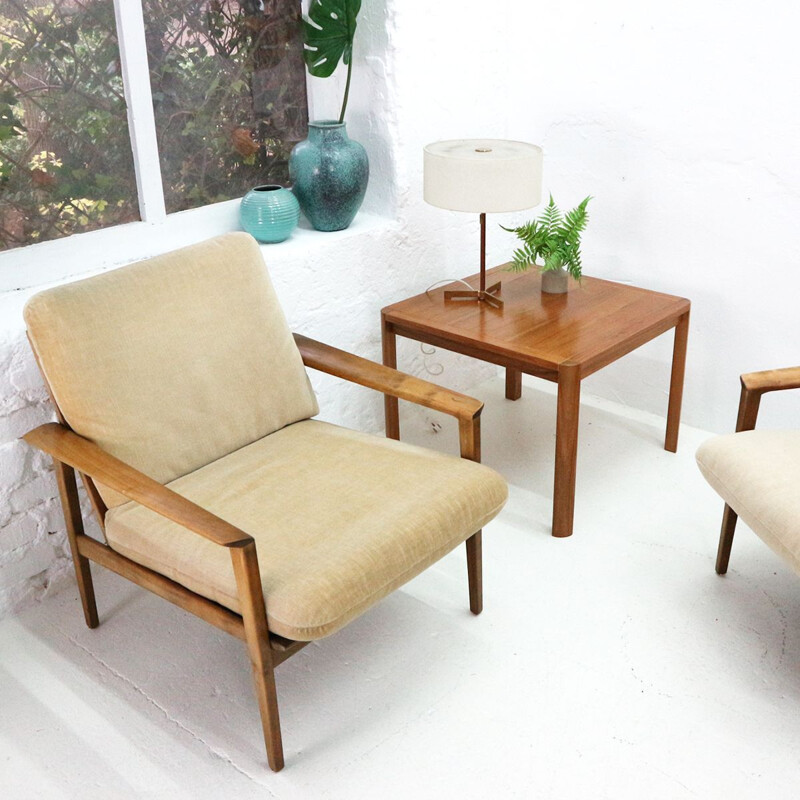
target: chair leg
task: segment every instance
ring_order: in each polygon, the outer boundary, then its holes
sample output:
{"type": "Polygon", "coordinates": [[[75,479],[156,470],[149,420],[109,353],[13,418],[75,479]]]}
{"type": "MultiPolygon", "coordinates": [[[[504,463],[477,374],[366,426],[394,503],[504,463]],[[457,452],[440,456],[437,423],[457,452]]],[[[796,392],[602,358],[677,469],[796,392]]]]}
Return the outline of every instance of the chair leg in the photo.
{"type": "Polygon", "coordinates": [[[470,604],[470,611],[477,616],[483,609],[482,574],[482,533],[480,530],[466,540],[467,562],[470,604]]]}
{"type": "Polygon", "coordinates": [[[54,464],[65,523],[79,591],[86,623],[89,628],[97,628],[99,622],[89,560],[79,552],[77,537],[84,534],[83,524],[74,470],[56,459],[54,464]]]}
{"type": "MultiPolygon", "coordinates": [[[[482,533],[480,529],[466,540],[467,562],[470,603],[470,609],[474,615],[480,614],[483,608],[482,575],[482,533]]],[[[460,453],[462,458],[480,463],[481,455],[480,415],[468,420],[459,420],[460,453]]]]}
{"type": "Polygon", "coordinates": [[[726,504],[724,509],[719,543],[716,564],[716,573],[722,575],[727,572],[735,529],[738,516],[732,508],[726,504]]]}
{"type": "Polygon", "coordinates": [[[253,671],[255,689],[259,705],[269,767],[276,772],[284,767],[284,759],[272,655],[269,643],[269,634],[255,544],[251,542],[243,547],[231,547],[231,556],[239,595],[247,645],[253,671]]]}
{"type": "Polygon", "coordinates": [[[284,768],[284,758],[276,688],[274,674],[274,668],[271,661],[271,654],[268,641],[253,643],[248,638],[247,643],[253,669],[254,682],[262,723],[262,727],[267,754],[268,763],[272,771],[277,772],[284,768]],[[258,658],[254,658],[254,650],[258,650],[258,658]]]}

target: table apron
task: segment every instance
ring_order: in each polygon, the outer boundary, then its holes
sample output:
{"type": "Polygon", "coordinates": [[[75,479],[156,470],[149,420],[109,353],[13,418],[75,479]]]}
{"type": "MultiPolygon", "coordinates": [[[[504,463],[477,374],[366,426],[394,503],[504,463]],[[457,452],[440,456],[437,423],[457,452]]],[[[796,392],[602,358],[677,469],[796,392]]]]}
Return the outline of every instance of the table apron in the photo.
{"type": "Polygon", "coordinates": [[[521,372],[554,382],[558,381],[558,368],[552,368],[533,366],[528,362],[521,359],[499,354],[477,347],[432,334],[419,332],[404,327],[395,323],[386,323],[386,328],[390,333],[474,358],[503,367],[519,370],[521,372]]]}
{"type": "Polygon", "coordinates": [[[680,320],[689,309],[670,318],[660,321],[615,345],[596,357],[581,363],[581,379],[594,373],[673,328],[675,328],[680,320]]]}
{"type": "MultiPolygon", "coordinates": [[[[525,359],[498,353],[466,343],[459,342],[443,336],[414,330],[397,323],[385,322],[386,331],[400,336],[508,368],[553,382],[558,382],[558,366],[551,367],[534,365],[525,359]]],[[[596,372],[676,326],[681,317],[688,312],[683,312],[672,317],[662,320],[620,342],[592,359],[580,362],[580,375],[582,379],[596,372]]]]}

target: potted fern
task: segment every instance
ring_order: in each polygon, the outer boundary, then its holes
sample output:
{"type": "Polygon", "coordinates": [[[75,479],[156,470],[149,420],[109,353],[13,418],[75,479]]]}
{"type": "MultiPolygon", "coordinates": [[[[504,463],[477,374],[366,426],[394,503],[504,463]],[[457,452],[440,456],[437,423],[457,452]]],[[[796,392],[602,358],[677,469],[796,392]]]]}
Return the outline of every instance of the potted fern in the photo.
{"type": "Polygon", "coordinates": [[[500,227],[514,234],[522,241],[522,246],[515,250],[509,270],[515,272],[525,271],[532,266],[538,267],[542,274],[542,291],[548,293],[565,293],[568,288],[568,275],[580,281],[582,273],[580,239],[588,221],[586,208],[591,197],[587,197],[576,207],[563,215],[550,195],[549,203],[540,217],[515,228],[500,227]]]}

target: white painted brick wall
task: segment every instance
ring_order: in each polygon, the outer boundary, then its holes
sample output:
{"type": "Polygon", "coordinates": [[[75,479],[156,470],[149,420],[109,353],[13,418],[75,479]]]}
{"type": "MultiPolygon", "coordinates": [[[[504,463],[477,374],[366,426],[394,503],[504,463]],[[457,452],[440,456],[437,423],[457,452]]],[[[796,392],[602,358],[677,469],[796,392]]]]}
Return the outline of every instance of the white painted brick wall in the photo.
{"type": "Polygon", "coordinates": [[[60,511],[55,500],[56,489],[51,467],[41,455],[31,450],[19,437],[33,427],[53,418],[46,391],[39,377],[25,337],[20,315],[23,298],[12,295],[2,297],[3,329],[0,344],[0,613],[48,590],[51,585],[62,582],[67,562],[64,550],[66,541],[60,511]]]}

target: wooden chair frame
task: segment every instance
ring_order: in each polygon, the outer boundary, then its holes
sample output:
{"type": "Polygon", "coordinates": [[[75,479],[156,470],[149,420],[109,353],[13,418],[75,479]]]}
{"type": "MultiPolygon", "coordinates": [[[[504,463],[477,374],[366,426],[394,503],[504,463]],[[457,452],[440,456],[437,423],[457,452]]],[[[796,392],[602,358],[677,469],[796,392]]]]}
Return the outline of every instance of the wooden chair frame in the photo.
{"type": "MultiPolygon", "coordinates": [[[[736,432],[747,431],[755,428],[762,395],[768,392],[800,388],[800,367],[790,367],[781,369],[747,373],[740,376],[741,391],[736,428],[736,432]]],[[[727,572],[738,515],[729,505],[725,503],[715,569],[721,576],[727,572]]]]}
{"type": "MultiPolygon", "coordinates": [[[[53,398],[59,422],[41,425],[24,436],[25,441],[53,457],[71,552],[86,623],[94,629],[99,623],[89,562],[94,561],[244,641],[251,661],[269,765],[274,772],[284,768],[284,758],[273,669],[308,643],[288,640],[269,631],[255,543],[251,536],[102,450],[99,446],[71,431],[53,398]],[[230,551],[242,613],[238,614],[125,557],[85,534],[74,472],[80,473],[103,531],[107,508],[95,486],[95,480],[230,551]]],[[[382,392],[388,396],[413,402],[452,416],[458,419],[461,457],[480,462],[480,415],[484,404],[475,399],[337,349],[295,333],[295,339],[306,366],[382,392]]],[[[466,541],[470,609],[475,615],[482,611],[482,576],[481,533],[480,529],[466,541]]]]}

